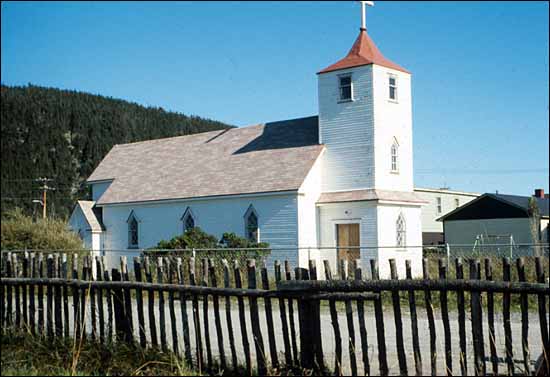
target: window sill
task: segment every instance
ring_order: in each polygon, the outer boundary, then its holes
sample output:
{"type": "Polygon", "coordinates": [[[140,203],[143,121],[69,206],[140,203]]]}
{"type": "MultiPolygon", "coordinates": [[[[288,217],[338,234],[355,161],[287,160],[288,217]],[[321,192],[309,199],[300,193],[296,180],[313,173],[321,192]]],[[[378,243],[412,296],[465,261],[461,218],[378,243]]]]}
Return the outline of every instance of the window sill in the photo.
{"type": "Polygon", "coordinates": [[[391,174],[399,175],[399,171],[392,171],[394,170],[390,171],[390,175],[391,174]]]}
{"type": "Polygon", "coordinates": [[[388,99],[389,104],[390,103],[399,104],[399,101],[397,100],[388,99]]]}
{"type": "Polygon", "coordinates": [[[130,249],[135,250],[139,249],[139,246],[137,245],[133,246],[128,246],[127,249],[130,249]]]}
{"type": "Polygon", "coordinates": [[[337,103],[345,103],[354,102],[354,99],[349,99],[345,100],[338,100],[337,103]]]}

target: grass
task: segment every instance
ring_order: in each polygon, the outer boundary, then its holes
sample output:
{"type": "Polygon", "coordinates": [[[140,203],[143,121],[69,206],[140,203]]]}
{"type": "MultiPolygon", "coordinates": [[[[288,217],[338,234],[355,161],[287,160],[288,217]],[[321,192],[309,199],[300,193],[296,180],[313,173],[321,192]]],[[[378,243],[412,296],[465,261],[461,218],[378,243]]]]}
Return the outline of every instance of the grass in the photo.
{"type": "Polygon", "coordinates": [[[171,353],[163,353],[153,349],[142,350],[141,348],[126,344],[104,345],[90,342],[76,343],[71,339],[58,339],[50,341],[24,333],[11,333],[1,336],[1,376],[17,376],[30,375],[34,376],[49,375],[106,375],[110,376],[125,375],[141,376],[148,375],[168,376],[199,375],[187,366],[177,357],[171,353]]]}

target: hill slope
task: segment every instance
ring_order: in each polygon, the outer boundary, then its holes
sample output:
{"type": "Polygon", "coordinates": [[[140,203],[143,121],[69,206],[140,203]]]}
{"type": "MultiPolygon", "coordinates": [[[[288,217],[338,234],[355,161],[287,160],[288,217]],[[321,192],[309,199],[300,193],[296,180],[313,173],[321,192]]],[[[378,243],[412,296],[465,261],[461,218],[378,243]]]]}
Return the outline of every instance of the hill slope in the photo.
{"type": "Polygon", "coordinates": [[[2,213],[16,206],[23,208],[27,212],[41,212],[40,204],[33,204],[31,200],[41,198],[41,185],[35,178],[46,177],[52,179],[47,185],[55,189],[48,192],[48,214],[56,216],[67,216],[77,198],[86,198],[88,194],[84,181],[114,144],[119,144],[209,131],[231,127],[226,124],[208,119],[166,111],[161,108],[146,107],[125,101],[87,93],[34,86],[12,87],[1,85],[1,187],[2,213]]]}

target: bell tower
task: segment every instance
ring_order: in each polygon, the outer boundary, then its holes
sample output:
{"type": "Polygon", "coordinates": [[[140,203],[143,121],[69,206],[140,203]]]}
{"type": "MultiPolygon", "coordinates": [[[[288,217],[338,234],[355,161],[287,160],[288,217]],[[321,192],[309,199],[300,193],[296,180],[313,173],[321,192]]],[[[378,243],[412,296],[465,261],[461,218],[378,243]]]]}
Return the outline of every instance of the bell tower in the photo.
{"type": "Polygon", "coordinates": [[[324,156],[323,183],[322,191],[327,192],[373,189],[404,191],[413,191],[411,81],[411,75],[409,71],[384,57],[368,34],[366,27],[366,5],[372,6],[373,2],[361,0],[361,25],[359,34],[348,54],[342,59],[318,72],[319,120],[319,142],[325,145],[327,150],[324,156]]]}

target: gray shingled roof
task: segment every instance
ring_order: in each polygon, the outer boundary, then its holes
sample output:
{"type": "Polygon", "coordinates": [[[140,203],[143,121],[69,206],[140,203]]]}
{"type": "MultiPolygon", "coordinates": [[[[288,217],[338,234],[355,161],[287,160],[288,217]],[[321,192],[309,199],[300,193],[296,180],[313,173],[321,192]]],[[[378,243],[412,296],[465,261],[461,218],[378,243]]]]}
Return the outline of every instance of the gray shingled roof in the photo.
{"type": "MultiPolygon", "coordinates": [[[[529,210],[529,199],[532,197],[525,196],[494,194],[488,193],[485,195],[493,198],[516,206],[527,211],[529,210]]],[[[533,197],[536,200],[540,215],[545,217],[549,216],[549,209],[550,199],[544,198],[533,197]]]]}
{"type": "Polygon", "coordinates": [[[118,145],[112,148],[88,179],[89,184],[95,181],[114,180],[97,202],[98,205],[108,204],[228,195],[298,190],[312,166],[324,147],[318,144],[318,116],[305,118],[269,123],[259,125],[128,144],[118,145]]]}
{"type": "MultiPolygon", "coordinates": [[[[484,198],[488,197],[507,204],[525,211],[526,216],[529,210],[529,201],[531,197],[527,196],[508,195],[502,194],[486,193],[471,201],[436,219],[438,221],[444,221],[459,212],[466,208],[476,204],[476,203],[484,198]]],[[[536,200],[539,211],[539,215],[543,217],[549,217],[550,198],[544,198],[532,197],[536,200]]]]}

